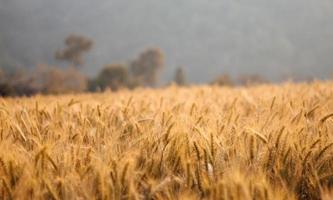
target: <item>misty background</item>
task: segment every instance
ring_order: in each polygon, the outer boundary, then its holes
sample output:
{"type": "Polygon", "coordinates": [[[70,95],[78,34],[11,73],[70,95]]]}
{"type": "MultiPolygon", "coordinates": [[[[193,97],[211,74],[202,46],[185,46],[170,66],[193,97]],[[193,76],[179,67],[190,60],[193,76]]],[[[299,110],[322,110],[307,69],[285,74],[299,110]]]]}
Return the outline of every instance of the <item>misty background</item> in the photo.
{"type": "Polygon", "coordinates": [[[85,57],[86,63],[82,70],[90,76],[95,76],[104,65],[111,63],[125,62],[136,57],[139,52],[148,47],[160,47],[166,55],[166,65],[161,77],[164,82],[171,80],[175,70],[179,66],[183,66],[188,80],[197,83],[210,81],[218,74],[227,73],[233,76],[245,74],[258,74],[274,81],[290,76],[301,78],[314,77],[322,79],[330,78],[333,67],[333,1],[329,0],[180,0],[97,0],[0,0],[0,54],[6,61],[22,67],[32,67],[39,63],[60,64],[53,58],[56,50],[63,47],[63,41],[70,33],[76,33],[88,36],[94,41],[94,47],[85,57]]]}

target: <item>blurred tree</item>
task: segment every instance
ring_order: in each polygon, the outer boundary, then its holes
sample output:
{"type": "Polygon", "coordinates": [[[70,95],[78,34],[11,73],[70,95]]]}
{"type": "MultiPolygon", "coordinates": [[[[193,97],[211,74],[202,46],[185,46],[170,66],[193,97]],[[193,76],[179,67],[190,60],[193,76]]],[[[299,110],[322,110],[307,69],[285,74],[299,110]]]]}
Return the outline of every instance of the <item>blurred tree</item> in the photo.
{"type": "Polygon", "coordinates": [[[269,81],[263,77],[257,74],[252,74],[254,75],[243,75],[239,77],[239,81],[241,85],[249,86],[250,85],[255,85],[262,84],[270,82],[269,81]]]}
{"type": "Polygon", "coordinates": [[[234,85],[233,81],[229,75],[228,74],[224,74],[219,76],[212,82],[211,83],[212,85],[225,86],[232,86],[234,85]]]}
{"type": "Polygon", "coordinates": [[[32,82],[33,84],[33,80],[32,73],[29,73],[26,69],[22,68],[19,68],[14,71],[5,73],[6,74],[4,80],[6,84],[11,90],[11,94],[8,95],[13,96],[21,96],[25,95],[26,96],[30,96],[35,94],[39,91],[37,89],[33,87],[32,82]]]}
{"type": "Polygon", "coordinates": [[[2,97],[13,96],[15,93],[14,89],[11,85],[6,82],[0,81],[0,96],[2,97]]]}
{"type": "Polygon", "coordinates": [[[160,70],[164,67],[165,61],[163,52],[158,48],[149,48],[140,54],[138,58],[131,63],[130,70],[131,74],[135,80],[136,79],[139,82],[146,86],[155,86],[158,82],[160,70]]]}
{"type": "Polygon", "coordinates": [[[186,85],[186,80],[184,71],[182,67],[178,67],[176,70],[175,74],[174,81],[176,84],[181,86],[186,85]]]}
{"type": "Polygon", "coordinates": [[[84,63],[82,56],[83,53],[87,52],[91,49],[93,45],[93,41],[90,39],[86,37],[78,35],[72,34],[65,39],[65,42],[66,48],[62,50],[58,50],[55,54],[55,58],[59,60],[62,60],[70,62],[73,66],[77,67],[83,65],[84,63]]]}
{"type": "Polygon", "coordinates": [[[87,80],[85,76],[73,67],[67,69],[63,69],[56,67],[45,65],[39,65],[35,70],[33,74],[33,80],[31,84],[32,87],[41,92],[49,94],[72,93],[76,93],[85,91],[87,87],[87,80]]]}
{"type": "Polygon", "coordinates": [[[86,90],[87,85],[87,81],[86,77],[73,67],[63,69],[56,67],[45,65],[40,65],[31,71],[28,71],[22,68],[17,70],[14,72],[6,73],[1,70],[0,75],[0,96],[29,96],[33,95],[37,93],[56,94],[65,93],[73,93],[82,92],[86,90]]]}
{"type": "Polygon", "coordinates": [[[96,90],[96,86],[103,90],[107,88],[109,88],[113,90],[117,90],[121,88],[122,87],[127,87],[129,82],[129,76],[128,71],[126,66],[122,64],[112,64],[104,67],[97,77],[95,81],[93,83],[96,90]]]}
{"type": "Polygon", "coordinates": [[[8,78],[7,80],[6,75],[4,71],[0,68],[0,96],[12,96],[14,94],[14,90],[12,86],[8,83],[8,78]]]}

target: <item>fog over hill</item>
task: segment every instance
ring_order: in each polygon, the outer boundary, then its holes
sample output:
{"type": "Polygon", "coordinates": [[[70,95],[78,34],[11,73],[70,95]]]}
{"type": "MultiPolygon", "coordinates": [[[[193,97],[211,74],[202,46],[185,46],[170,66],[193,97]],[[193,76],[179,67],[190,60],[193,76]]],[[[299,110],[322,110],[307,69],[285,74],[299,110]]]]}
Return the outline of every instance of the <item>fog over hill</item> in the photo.
{"type": "Polygon", "coordinates": [[[170,80],[177,66],[184,66],[189,80],[196,82],[202,82],[211,80],[220,73],[228,73],[234,76],[242,74],[260,74],[274,80],[290,74],[301,77],[314,76],[320,78],[328,78],[333,70],[333,0],[327,0],[178,0],[66,0],[0,0],[0,32],[7,52],[10,57],[25,66],[32,66],[38,63],[49,63],[58,64],[53,57],[55,51],[62,46],[63,39],[70,33],[77,33],[89,36],[95,41],[95,48],[86,56],[87,64],[83,70],[90,75],[95,75],[106,63],[125,62],[134,57],[146,47],[159,47],[166,53],[167,65],[163,73],[163,81],[170,80]]]}

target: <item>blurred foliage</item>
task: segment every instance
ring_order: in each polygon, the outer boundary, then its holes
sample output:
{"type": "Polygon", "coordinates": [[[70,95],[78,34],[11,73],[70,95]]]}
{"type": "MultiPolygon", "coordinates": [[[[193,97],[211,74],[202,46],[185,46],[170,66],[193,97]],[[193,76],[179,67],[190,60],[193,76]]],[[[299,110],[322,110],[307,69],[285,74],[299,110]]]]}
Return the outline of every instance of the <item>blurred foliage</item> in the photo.
{"type": "Polygon", "coordinates": [[[21,96],[23,95],[28,96],[40,93],[47,94],[75,93],[86,91],[87,85],[87,80],[85,76],[76,69],[72,67],[66,69],[62,69],[58,67],[45,65],[40,65],[30,71],[24,70],[18,70],[13,73],[6,73],[3,71],[1,71],[0,82],[0,96],[21,96]]]}
{"type": "Polygon", "coordinates": [[[13,87],[11,87],[11,86],[6,80],[6,75],[4,71],[0,68],[0,96],[9,96],[13,95],[14,91],[13,87]]]}
{"type": "MultiPolygon", "coordinates": [[[[45,94],[50,94],[73,93],[83,92],[88,90],[94,92],[110,89],[115,91],[124,88],[132,89],[138,87],[158,87],[160,74],[165,64],[165,56],[161,49],[157,48],[149,48],[140,53],[137,58],[126,64],[108,64],[98,73],[97,77],[89,79],[76,68],[84,63],[83,58],[83,54],[89,51],[93,45],[93,41],[86,37],[78,35],[72,34],[65,39],[65,48],[55,53],[56,59],[71,62],[70,66],[66,68],[62,68],[57,66],[40,65],[29,71],[26,68],[16,69],[12,71],[1,68],[0,75],[0,96],[13,96],[32,95],[40,93],[45,94]]],[[[265,83],[268,81],[259,75],[245,75],[240,77],[238,81],[234,81],[228,74],[224,74],[217,77],[211,84],[220,86],[249,85],[265,83]]],[[[175,72],[173,82],[181,86],[187,84],[185,73],[183,67],[178,67],[175,72]]],[[[10,66],[7,61],[6,53],[2,44],[0,34],[0,66],[10,66]]]]}
{"type": "Polygon", "coordinates": [[[92,90],[96,90],[97,87],[98,88],[104,91],[107,87],[113,90],[117,90],[122,87],[127,87],[127,85],[129,81],[129,76],[128,71],[126,65],[120,64],[112,64],[104,67],[95,80],[95,81],[91,83],[94,84],[91,88],[96,88],[92,90]]]}
{"type": "Polygon", "coordinates": [[[235,84],[231,77],[227,74],[222,74],[224,75],[221,75],[214,79],[211,83],[212,85],[225,86],[233,86],[235,84]]]}
{"type": "Polygon", "coordinates": [[[175,74],[174,81],[177,85],[183,86],[186,85],[186,80],[185,73],[183,69],[183,67],[178,67],[176,70],[175,74]]]}
{"type": "Polygon", "coordinates": [[[131,74],[137,81],[141,82],[145,86],[151,86],[153,87],[157,85],[159,78],[160,73],[165,64],[165,57],[163,52],[158,48],[149,48],[144,51],[131,63],[130,70],[131,74]]]}
{"type": "Polygon", "coordinates": [[[269,81],[263,77],[257,74],[253,74],[251,75],[243,75],[239,77],[239,81],[241,85],[249,86],[250,85],[256,85],[260,84],[269,83],[269,81]]]}
{"type": "Polygon", "coordinates": [[[246,86],[257,85],[262,84],[269,83],[269,81],[263,77],[257,74],[252,74],[242,75],[235,80],[234,80],[227,74],[223,74],[215,78],[211,83],[212,85],[225,86],[235,86],[237,85],[242,86],[246,86]]]}
{"type": "Polygon", "coordinates": [[[58,67],[45,65],[39,65],[35,70],[33,75],[33,79],[32,86],[38,90],[44,93],[50,94],[71,93],[76,93],[85,91],[87,87],[87,78],[83,74],[73,67],[65,68],[67,69],[62,69],[58,67]]]}
{"type": "Polygon", "coordinates": [[[33,74],[33,73],[23,69],[21,69],[11,72],[2,71],[1,84],[1,90],[0,92],[1,96],[23,96],[21,95],[29,96],[37,93],[38,92],[36,88],[34,88],[32,84],[33,80],[32,76],[30,75],[33,74]]]}
{"type": "Polygon", "coordinates": [[[121,88],[127,88],[132,89],[139,86],[145,86],[154,87],[158,85],[159,79],[159,75],[165,63],[164,55],[162,51],[158,48],[149,48],[144,51],[135,59],[128,66],[124,64],[114,64],[106,65],[101,71],[95,79],[89,80],[89,87],[88,87],[90,91],[98,91],[108,89],[114,90],[118,90],[121,88]]]}
{"type": "MultiPolygon", "coordinates": [[[[160,71],[164,65],[164,55],[160,49],[156,48],[147,49],[143,52],[128,66],[124,64],[110,64],[105,66],[95,78],[87,79],[79,70],[74,67],[82,64],[82,53],[88,51],[94,42],[84,37],[75,35],[71,35],[65,40],[66,50],[56,52],[56,58],[69,61],[74,64],[64,69],[56,66],[40,65],[29,71],[25,70],[17,70],[12,73],[7,73],[1,70],[0,83],[0,96],[10,96],[33,95],[38,93],[49,94],[74,93],[88,91],[102,91],[107,89],[116,90],[123,88],[127,88],[132,89],[139,86],[157,86],[160,71]]],[[[183,79],[182,76],[177,79],[183,79]]],[[[183,80],[179,80],[181,83],[183,80]]]]}
{"type": "Polygon", "coordinates": [[[87,52],[91,49],[93,45],[93,41],[90,39],[84,36],[72,34],[65,39],[65,42],[66,48],[62,50],[58,50],[55,54],[55,58],[58,60],[62,60],[70,62],[73,65],[77,67],[83,65],[84,63],[82,56],[83,58],[83,53],[87,52]]]}

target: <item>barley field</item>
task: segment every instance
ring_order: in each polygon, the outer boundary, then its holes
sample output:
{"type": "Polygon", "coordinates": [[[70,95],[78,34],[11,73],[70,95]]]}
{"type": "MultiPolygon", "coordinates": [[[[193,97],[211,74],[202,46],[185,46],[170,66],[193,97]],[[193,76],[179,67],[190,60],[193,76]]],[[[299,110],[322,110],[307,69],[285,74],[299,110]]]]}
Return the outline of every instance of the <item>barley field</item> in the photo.
{"type": "Polygon", "coordinates": [[[211,86],[194,86],[182,88],[174,86],[162,89],[138,89],[131,91],[108,92],[99,94],[89,94],[54,96],[38,96],[27,98],[0,99],[0,199],[135,199],[253,199],[257,200],[284,199],[333,199],[333,175],[333,82],[314,82],[300,84],[288,83],[234,88],[211,86]]]}

